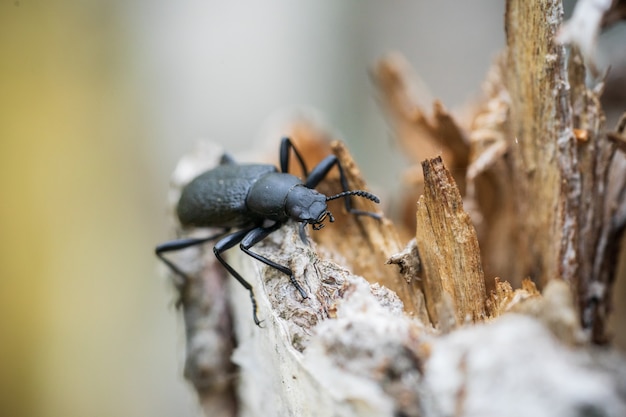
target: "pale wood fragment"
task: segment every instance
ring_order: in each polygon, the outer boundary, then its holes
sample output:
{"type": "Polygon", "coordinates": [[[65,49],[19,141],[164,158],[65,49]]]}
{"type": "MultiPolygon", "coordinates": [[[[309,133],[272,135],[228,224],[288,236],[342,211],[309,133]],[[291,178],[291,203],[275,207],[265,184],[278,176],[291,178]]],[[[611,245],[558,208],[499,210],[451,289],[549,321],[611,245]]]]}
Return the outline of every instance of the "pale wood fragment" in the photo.
{"type": "Polygon", "coordinates": [[[465,327],[433,340],[430,346],[430,356],[424,367],[423,385],[427,393],[424,397],[423,416],[497,416],[520,417],[626,416],[625,383],[626,368],[620,356],[606,351],[572,347],[564,344],[536,318],[520,314],[508,314],[492,322],[465,327]]]}
{"type": "Polygon", "coordinates": [[[508,1],[505,19],[505,28],[507,36],[507,52],[505,81],[511,100],[510,132],[507,136],[511,151],[513,199],[518,221],[516,256],[511,260],[519,266],[518,274],[523,276],[529,274],[543,285],[552,278],[561,277],[571,282],[576,274],[575,243],[577,237],[575,228],[563,226],[575,223],[570,205],[574,202],[565,196],[579,193],[580,174],[574,171],[576,145],[571,130],[571,113],[568,104],[566,57],[564,48],[553,41],[563,12],[561,2],[508,1]],[[571,261],[562,263],[561,255],[566,255],[571,261]]]}
{"type": "Polygon", "coordinates": [[[506,160],[510,145],[508,139],[508,119],[510,115],[510,98],[503,81],[504,71],[504,55],[500,55],[492,65],[483,84],[484,101],[475,108],[475,114],[468,129],[471,149],[470,162],[467,172],[467,192],[465,200],[467,210],[475,225],[480,245],[487,287],[493,290],[491,277],[498,276],[503,277],[515,287],[521,286],[524,276],[517,269],[517,263],[511,261],[511,253],[515,253],[516,238],[515,229],[516,217],[511,180],[510,168],[506,160]]]}
{"type": "Polygon", "coordinates": [[[389,116],[393,121],[397,131],[400,144],[412,160],[421,160],[435,156],[443,152],[445,155],[444,159],[458,181],[460,189],[464,188],[464,176],[457,177],[457,173],[464,173],[468,161],[469,147],[464,133],[454,119],[439,100],[433,100],[432,114],[428,114],[422,102],[424,98],[418,95],[424,92],[411,87],[416,83],[416,77],[412,72],[410,66],[403,56],[396,53],[387,56],[379,61],[373,74],[373,78],[389,116]]]}
{"type": "Polygon", "coordinates": [[[554,280],[549,282],[542,294],[538,291],[534,283],[529,279],[523,279],[521,288],[513,290],[508,282],[496,279],[496,289],[491,295],[488,302],[491,319],[502,316],[507,313],[519,313],[535,317],[541,321],[562,343],[569,345],[582,344],[585,340],[579,320],[579,313],[576,308],[572,294],[568,285],[563,280],[554,280]]]}
{"type": "Polygon", "coordinates": [[[455,319],[459,324],[468,321],[482,321],[486,316],[486,292],[478,242],[474,228],[468,215],[463,209],[461,196],[451,175],[444,166],[441,157],[423,161],[425,191],[417,206],[417,220],[416,241],[422,263],[424,292],[431,320],[435,323],[440,322],[439,304],[452,302],[455,319]]]}
{"type": "MultiPolygon", "coordinates": [[[[407,159],[416,164],[422,160],[440,155],[447,164],[463,196],[466,188],[465,173],[469,160],[469,144],[464,131],[440,101],[431,99],[423,84],[413,72],[409,64],[401,54],[395,52],[379,60],[372,74],[373,80],[377,88],[382,105],[395,131],[395,136],[407,159]],[[428,106],[433,106],[429,112],[428,106]]],[[[423,191],[423,176],[421,168],[417,165],[409,169],[405,176],[404,205],[401,209],[401,222],[411,236],[415,226],[414,203],[423,191]]]]}
{"type": "Polygon", "coordinates": [[[522,287],[514,290],[509,282],[496,278],[495,281],[495,289],[491,294],[487,303],[490,317],[495,318],[516,308],[517,304],[531,298],[536,298],[541,296],[534,283],[529,279],[522,280],[522,287]]]}

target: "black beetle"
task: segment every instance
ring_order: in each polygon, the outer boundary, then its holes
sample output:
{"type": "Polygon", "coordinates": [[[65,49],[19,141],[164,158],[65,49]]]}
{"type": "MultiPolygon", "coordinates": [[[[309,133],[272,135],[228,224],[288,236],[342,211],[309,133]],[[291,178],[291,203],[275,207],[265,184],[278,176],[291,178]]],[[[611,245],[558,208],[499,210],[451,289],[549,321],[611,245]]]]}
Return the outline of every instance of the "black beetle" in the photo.
{"type": "Polygon", "coordinates": [[[326,156],[309,174],[300,154],[288,138],[283,138],[280,147],[280,173],[274,165],[260,164],[238,164],[228,157],[223,157],[220,165],[196,177],[183,189],[176,212],[183,227],[216,227],[225,229],[218,234],[204,238],[185,238],[164,243],[156,247],[155,254],[176,273],[186,279],[186,274],[165,257],[163,253],[180,250],[222,237],[214,246],[214,254],[221,264],[249,291],[252,303],[254,322],[259,325],[256,302],[251,285],[223,259],[222,253],[238,244],[246,254],[286,274],[304,299],[309,296],[295,279],[291,270],[254,252],[250,248],[286,223],[290,218],[300,223],[300,238],[306,242],[304,228],[310,223],[315,231],[324,227],[323,221],[328,217],[330,222],[335,221],[327,206],[326,201],[344,197],[346,210],[350,213],[381,219],[379,214],[353,209],[349,197],[355,195],[379,203],[379,199],[371,193],[360,190],[349,190],[343,168],[335,155],[326,156]],[[332,196],[323,195],[314,189],[335,165],[338,169],[343,192],[332,196]],[[294,152],[304,172],[304,181],[288,173],[290,150],[294,152]],[[231,228],[238,230],[228,235],[231,228]]]}

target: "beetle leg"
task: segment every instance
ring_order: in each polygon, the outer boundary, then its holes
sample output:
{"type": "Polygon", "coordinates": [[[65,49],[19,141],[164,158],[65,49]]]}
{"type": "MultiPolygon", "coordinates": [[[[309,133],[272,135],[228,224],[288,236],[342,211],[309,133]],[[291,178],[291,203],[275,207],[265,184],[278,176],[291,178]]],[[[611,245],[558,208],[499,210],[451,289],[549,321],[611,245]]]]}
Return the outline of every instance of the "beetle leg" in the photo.
{"type": "Polygon", "coordinates": [[[289,152],[292,148],[300,164],[303,172],[304,178],[307,178],[309,174],[303,159],[297,149],[288,137],[284,137],[281,141],[279,159],[280,157],[280,167],[282,173],[288,173],[289,161],[290,154],[289,152]]]}
{"type": "Polygon", "coordinates": [[[252,286],[230,265],[222,258],[221,253],[233,247],[237,244],[241,242],[243,238],[252,231],[258,228],[249,228],[247,229],[240,230],[229,235],[218,241],[214,247],[214,254],[218,260],[239,283],[249,292],[253,310],[253,318],[256,325],[260,326],[260,322],[257,316],[257,305],[252,286]]]}
{"type": "Polygon", "coordinates": [[[224,152],[226,153],[223,153],[220,159],[220,165],[232,165],[237,164],[236,160],[234,158],[231,154],[224,152]]]}
{"type": "Polygon", "coordinates": [[[186,281],[188,278],[186,273],[181,270],[178,266],[164,256],[164,253],[176,251],[195,246],[200,245],[223,236],[229,230],[225,230],[216,235],[204,238],[187,238],[174,240],[158,245],[155,249],[156,256],[162,261],[174,272],[180,276],[186,281]]]}
{"type": "MultiPolygon", "coordinates": [[[[335,155],[329,155],[313,168],[310,174],[306,179],[305,185],[309,188],[315,188],[326,176],[333,167],[337,166],[340,176],[340,182],[342,187],[342,191],[349,191],[348,183],[342,165],[335,155]]],[[[349,196],[344,199],[346,209],[349,213],[357,215],[366,215],[376,219],[382,219],[379,214],[356,209],[352,208],[351,199],[349,196]]]]}
{"type": "Polygon", "coordinates": [[[291,282],[300,293],[303,298],[309,298],[305,291],[295,279],[292,271],[288,267],[281,265],[254,252],[252,252],[249,248],[262,240],[270,234],[280,228],[283,224],[277,223],[271,227],[265,228],[259,227],[251,230],[242,240],[240,246],[241,250],[250,256],[267,265],[274,268],[287,275],[288,275],[291,282]]]}
{"type": "Polygon", "coordinates": [[[298,230],[299,236],[302,242],[307,245],[310,245],[310,242],[308,240],[306,233],[306,229],[307,223],[303,222],[301,222],[298,227],[298,230]]]}

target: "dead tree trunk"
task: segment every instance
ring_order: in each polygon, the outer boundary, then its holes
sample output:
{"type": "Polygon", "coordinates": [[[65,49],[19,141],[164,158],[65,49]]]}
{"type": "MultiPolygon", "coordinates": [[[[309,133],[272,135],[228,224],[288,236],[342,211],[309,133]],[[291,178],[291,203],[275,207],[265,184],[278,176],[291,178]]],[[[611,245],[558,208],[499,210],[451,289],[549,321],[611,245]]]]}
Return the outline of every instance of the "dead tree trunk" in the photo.
{"type": "MultiPolygon", "coordinates": [[[[519,416],[626,415],[626,361],[609,347],[599,349],[594,343],[607,343],[606,323],[623,219],[624,175],[609,175],[616,147],[623,146],[625,122],[607,137],[600,100],[602,82],[586,77],[584,60],[574,47],[569,53],[554,40],[563,20],[560,1],[508,0],[505,21],[508,47],[487,77],[484,100],[469,126],[462,126],[437,102],[430,116],[409,93],[410,69],[397,54],[381,61],[373,76],[397,137],[423,173],[405,192],[411,214],[398,223],[346,214],[340,205],[329,206],[337,221],[322,231],[311,231],[312,245],[301,242],[296,225],[289,223],[254,247],[258,253],[290,268],[310,296],[305,300],[283,274],[233,249],[227,259],[255,288],[262,328],[252,322],[249,295],[234,281],[217,272],[211,250],[179,260],[195,278],[178,284],[188,332],[187,378],[195,385],[208,416],[519,416]],[[405,249],[399,235],[415,235],[405,249]],[[442,149],[442,156],[424,153],[424,149],[442,149]],[[214,297],[227,292],[229,305],[214,297]]],[[[310,167],[331,151],[342,161],[352,189],[368,188],[346,148],[318,126],[299,119],[286,128],[310,167]]],[[[174,182],[177,188],[199,170],[206,169],[220,157],[213,151],[211,163],[202,157],[185,159],[174,182]]],[[[327,195],[339,191],[338,177],[328,178],[318,189],[327,195]]],[[[355,201],[356,208],[373,211],[377,208],[370,201],[355,201]]]]}
{"type": "Polygon", "coordinates": [[[590,331],[594,342],[606,341],[606,320],[610,309],[611,279],[614,272],[614,247],[606,240],[616,238],[611,219],[616,206],[607,201],[608,175],[616,145],[607,139],[599,97],[602,80],[597,80],[589,89],[585,82],[585,67],[581,56],[575,49],[567,56],[564,46],[555,43],[555,37],[560,26],[561,6],[559,2],[538,4],[522,1],[509,1],[506,14],[507,52],[505,83],[511,99],[511,115],[507,138],[511,162],[511,190],[518,221],[514,227],[516,243],[517,276],[530,276],[543,284],[554,279],[565,279],[574,291],[581,314],[583,329],[590,331]]]}

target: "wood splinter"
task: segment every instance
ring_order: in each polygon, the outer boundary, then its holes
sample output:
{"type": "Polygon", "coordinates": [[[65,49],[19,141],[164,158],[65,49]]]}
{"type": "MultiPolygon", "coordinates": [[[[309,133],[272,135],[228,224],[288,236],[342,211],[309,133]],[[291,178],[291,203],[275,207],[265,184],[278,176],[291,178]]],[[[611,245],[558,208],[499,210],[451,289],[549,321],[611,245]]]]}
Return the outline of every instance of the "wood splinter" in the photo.
{"type": "Polygon", "coordinates": [[[460,193],[450,173],[445,167],[441,158],[437,157],[423,162],[424,180],[424,194],[417,203],[417,221],[416,242],[422,263],[424,291],[429,314],[433,323],[439,323],[441,310],[440,304],[450,301],[454,309],[453,316],[459,324],[469,321],[481,321],[488,315],[485,308],[486,292],[478,242],[475,231],[468,214],[464,211],[460,193]]]}

